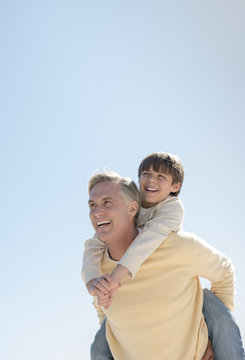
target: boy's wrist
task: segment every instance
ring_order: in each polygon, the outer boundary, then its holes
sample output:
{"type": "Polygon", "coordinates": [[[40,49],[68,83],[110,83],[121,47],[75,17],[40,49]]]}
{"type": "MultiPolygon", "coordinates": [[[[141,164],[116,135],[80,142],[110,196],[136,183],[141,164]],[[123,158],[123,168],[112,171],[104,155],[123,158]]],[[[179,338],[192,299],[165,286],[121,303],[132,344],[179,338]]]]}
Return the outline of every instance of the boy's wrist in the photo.
{"type": "Polygon", "coordinates": [[[113,280],[116,280],[120,282],[123,277],[129,275],[130,271],[124,266],[120,264],[117,264],[117,265],[113,271],[112,270],[111,276],[113,280]]]}
{"type": "Polygon", "coordinates": [[[87,290],[91,285],[96,279],[97,278],[94,278],[90,280],[86,283],[87,290]]]}

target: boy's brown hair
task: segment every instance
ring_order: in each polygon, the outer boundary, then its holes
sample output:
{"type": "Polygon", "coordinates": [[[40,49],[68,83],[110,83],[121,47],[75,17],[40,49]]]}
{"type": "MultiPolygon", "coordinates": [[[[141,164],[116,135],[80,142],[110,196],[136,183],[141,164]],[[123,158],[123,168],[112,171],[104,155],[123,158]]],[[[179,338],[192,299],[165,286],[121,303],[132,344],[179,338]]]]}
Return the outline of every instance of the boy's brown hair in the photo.
{"type": "MultiPolygon", "coordinates": [[[[139,179],[143,171],[148,171],[152,165],[152,167],[155,172],[161,172],[172,176],[172,185],[173,185],[179,182],[182,184],[184,179],[184,168],[180,160],[177,156],[170,153],[164,152],[157,152],[152,154],[151,154],[144,158],[140,164],[138,170],[139,179]]],[[[176,196],[180,193],[181,187],[180,187],[179,191],[171,193],[172,196],[176,196]]]]}

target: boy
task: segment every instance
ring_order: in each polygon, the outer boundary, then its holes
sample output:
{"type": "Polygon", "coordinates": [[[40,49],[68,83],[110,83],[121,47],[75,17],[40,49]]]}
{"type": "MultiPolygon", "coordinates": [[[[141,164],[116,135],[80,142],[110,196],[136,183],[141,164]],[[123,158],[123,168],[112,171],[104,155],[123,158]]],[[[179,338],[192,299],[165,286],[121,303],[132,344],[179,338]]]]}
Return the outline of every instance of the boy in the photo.
{"type": "MultiPolygon", "coordinates": [[[[142,200],[141,202],[142,206],[138,222],[138,227],[144,227],[143,231],[137,236],[117,265],[111,276],[107,275],[100,277],[100,260],[105,249],[105,244],[100,240],[95,238],[87,240],[85,247],[83,267],[83,276],[90,294],[94,296],[98,296],[99,305],[108,307],[116,291],[123,276],[127,275],[134,277],[141,264],[155,251],[168,236],[171,231],[176,231],[180,230],[183,219],[183,207],[180,201],[177,197],[180,191],[183,182],[184,174],[184,169],[179,159],[172,154],[159,152],[149,155],[141,162],[138,172],[140,189],[142,200]]],[[[205,290],[204,295],[204,306],[206,301],[212,307],[212,303],[216,302],[216,306],[221,312],[221,318],[226,312],[227,321],[225,327],[229,329],[232,337],[236,339],[237,353],[228,359],[244,359],[244,351],[242,347],[239,330],[226,310],[223,304],[211,293],[205,290]]],[[[112,358],[106,345],[103,325],[101,329],[96,336],[96,340],[92,346],[92,359],[95,359],[96,349],[95,343],[104,342],[104,358],[101,352],[103,347],[100,347],[100,353],[103,359],[108,359],[112,358]]],[[[214,347],[216,359],[226,359],[220,355],[221,347],[226,351],[224,344],[221,343],[222,337],[218,336],[220,329],[216,329],[212,339],[214,347]]],[[[210,331],[212,331],[214,326],[211,319],[205,318],[210,331]]],[[[106,229],[106,221],[97,225],[106,229]]],[[[209,307],[204,316],[209,313],[209,307]]],[[[218,323],[219,319],[214,319],[218,323]]],[[[205,309],[209,306],[206,304],[205,309]]]]}

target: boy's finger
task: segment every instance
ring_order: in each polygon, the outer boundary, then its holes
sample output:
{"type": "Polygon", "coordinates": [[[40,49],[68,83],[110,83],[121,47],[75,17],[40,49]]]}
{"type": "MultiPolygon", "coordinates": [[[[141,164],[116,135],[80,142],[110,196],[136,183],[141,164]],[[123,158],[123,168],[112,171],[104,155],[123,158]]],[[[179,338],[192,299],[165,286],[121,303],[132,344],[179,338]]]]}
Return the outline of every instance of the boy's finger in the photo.
{"type": "Polygon", "coordinates": [[[108,273],[107,273],[103,275],[104,279],[107,281],[112,285],[113,285],[114,281],[108,273]]]}
{"type": "Polygon", "coordinates": [[[106,279],[102,278],[96,283],[96,285],[98,284],[103,287],[106,291],[106,292],[109,291],[110,287],[111,289],[111,285],[106,279]]]}
{"type": "Polygon", "coordinates": [[[108,291],[104,285],[99,282],[96,282],[94,285],[94,287],[100,291],[102,296],[103,296],[103,295],[108,293],[108,291]]]}
{"type": "Polygon", "coordinates": [[[90,294],[93,296],[98,296],[103,297],[105,294],[105,292],[100,290],[101,289],[99,289],[95,287],[90,291],[90,294]]]}

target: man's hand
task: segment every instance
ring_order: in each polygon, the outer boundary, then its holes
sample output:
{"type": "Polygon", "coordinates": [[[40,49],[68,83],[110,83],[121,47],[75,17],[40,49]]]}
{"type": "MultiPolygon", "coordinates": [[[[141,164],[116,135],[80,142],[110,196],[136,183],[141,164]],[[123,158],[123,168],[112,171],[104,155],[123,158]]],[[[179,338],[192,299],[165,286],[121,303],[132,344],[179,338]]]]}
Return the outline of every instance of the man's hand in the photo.
{"type": "Polygon", "coordinates": [[[105,308],[106,310],[110,305],[112,300],[109,295],[109,292],[108,294],[101,296],[97,296],[97,301],[98,305],[105,308]]]}
{"type": "Polygon", "coordinates": [[[210,340],[208,341],[208,345],[204,354],[202,358],[202,360],[215,360],[213,351],[212,346],[212,344],[210,340]]]}

